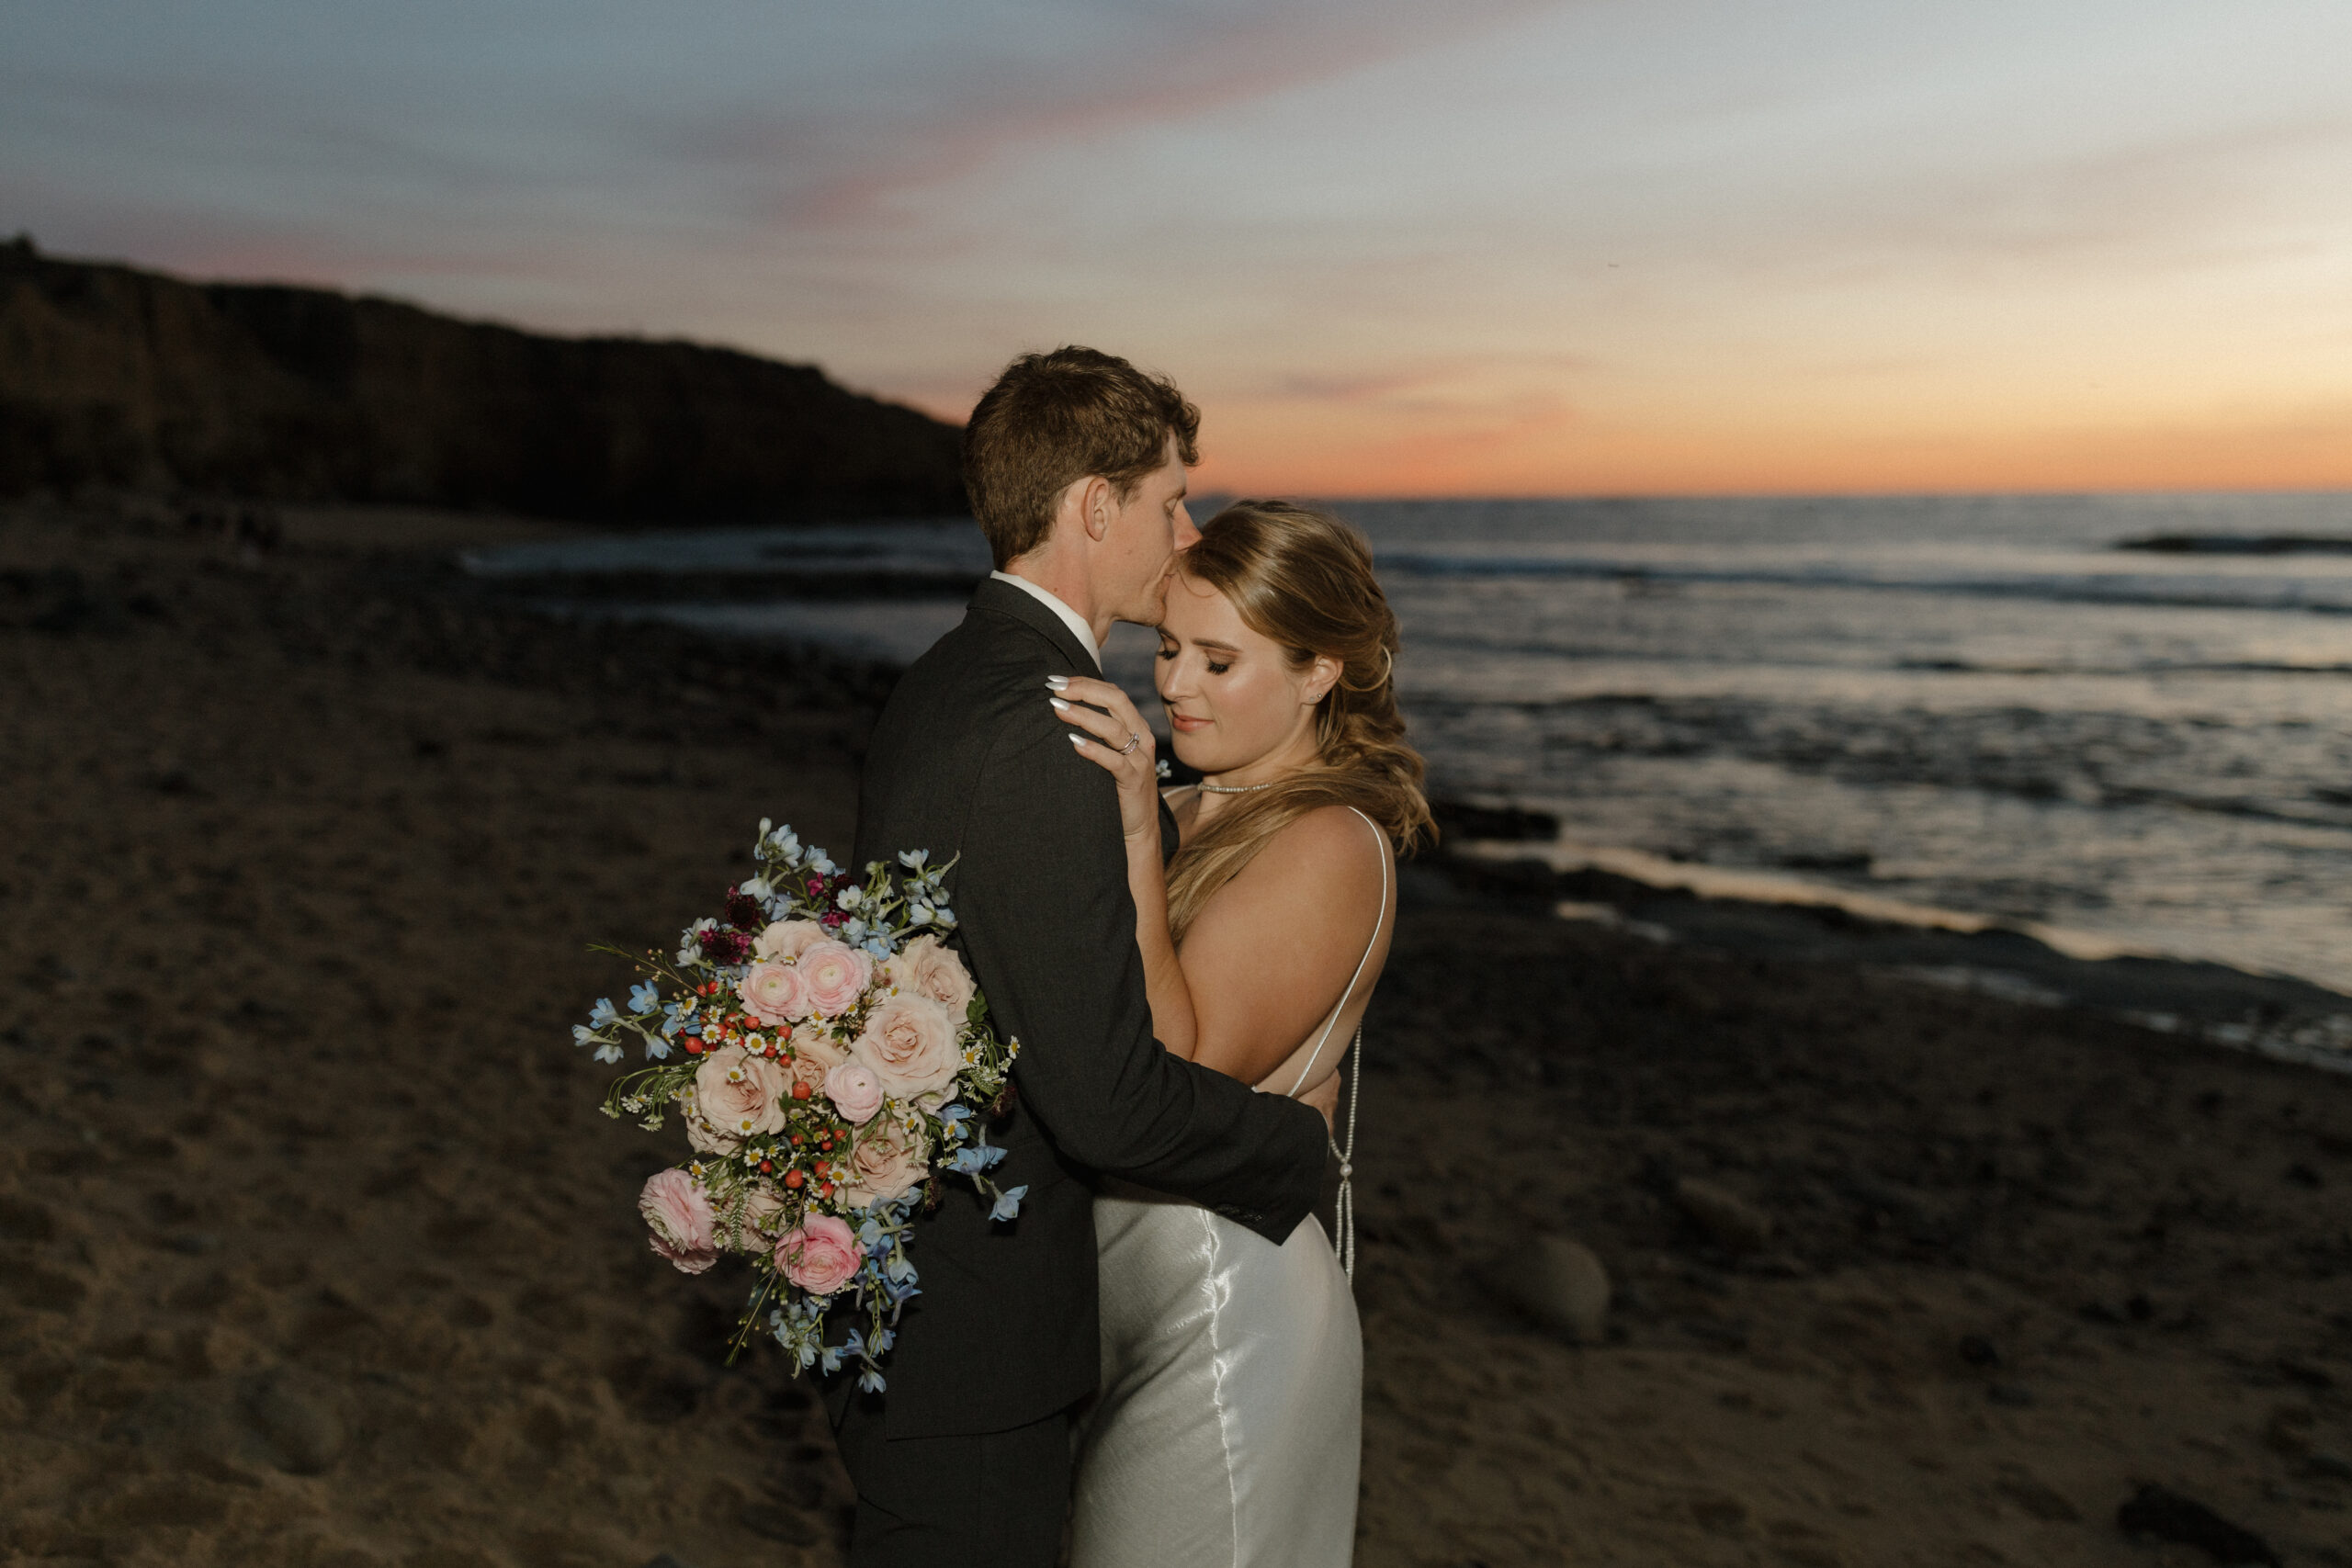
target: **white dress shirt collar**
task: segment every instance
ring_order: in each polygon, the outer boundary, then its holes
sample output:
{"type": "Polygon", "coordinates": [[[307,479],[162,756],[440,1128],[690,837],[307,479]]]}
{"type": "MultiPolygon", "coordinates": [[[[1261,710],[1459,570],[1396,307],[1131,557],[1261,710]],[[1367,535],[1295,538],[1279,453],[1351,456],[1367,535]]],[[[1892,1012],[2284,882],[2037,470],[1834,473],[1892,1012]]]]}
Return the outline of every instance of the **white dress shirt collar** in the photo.
{"type": "Polygon", "coordinates": [[[1066,626],[1092,660],[1099,672],[1102,668],[1101,650],[1087,622],[1055,594],[1030,581],[1001,570],[991,570],[990,579],[1011,584],[1029,594],[1053,612],[1066,626]]]}

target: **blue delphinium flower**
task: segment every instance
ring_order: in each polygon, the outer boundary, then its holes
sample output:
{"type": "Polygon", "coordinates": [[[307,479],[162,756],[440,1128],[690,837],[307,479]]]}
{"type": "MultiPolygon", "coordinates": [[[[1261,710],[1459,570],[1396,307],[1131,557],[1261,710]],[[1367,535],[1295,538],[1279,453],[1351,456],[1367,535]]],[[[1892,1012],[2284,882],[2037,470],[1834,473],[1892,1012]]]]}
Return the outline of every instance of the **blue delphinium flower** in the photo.
{"type": "Polygon", "coordinates": [[[667,1060],[672,1054],[670,1045],[664,1041],[657,1038],[648,1037],[645,1042],[645,1055],[651,1060],[667,1060]]]}
{"type": "Polygon", "coordinates": [[[1002,1148],[986,1145],[978,1145],[958,1148],[946,1161],[947,1168],[957,1174],[973,1175],[991,1168],[1002,1158],[1005,1153],[1002,1148]]]}
{"type": "Polygon", "coordinates": [[[628,998],[632,1013],[642,1014],[656,1010],[661,1005],[659,989],[651,981],[644,981],[634,986],[628,998]]]}
{"type": "Polygon", "coordinates": [[[1000,1191],[989,1215],[992,1221],[1008,1221],[1017,1218],[1020,1201],[1026,1195],[1027,1186],[1023,1184],[1000,1191]]]}
{"type": "Polygon", "coordinates": [[[618,1063],[623,1057],[623,1049],[617,1042],[606,1042],[600,1045],[594,1055],[596,1061],[606,1064],[618,1063]]]}
{"type": "Polygon", "coordinates": [[[911,870],[921,873],[927,860],[927,851],[918,849],[899,852],[898,858],[901,864],[911,870]]]}
{"type": "Polygon", "coordinates": [[[616,1021],[619,1016],[611,998],[599,998],[592,1010],[590,1024],[600,1029],[616,1021]]]}

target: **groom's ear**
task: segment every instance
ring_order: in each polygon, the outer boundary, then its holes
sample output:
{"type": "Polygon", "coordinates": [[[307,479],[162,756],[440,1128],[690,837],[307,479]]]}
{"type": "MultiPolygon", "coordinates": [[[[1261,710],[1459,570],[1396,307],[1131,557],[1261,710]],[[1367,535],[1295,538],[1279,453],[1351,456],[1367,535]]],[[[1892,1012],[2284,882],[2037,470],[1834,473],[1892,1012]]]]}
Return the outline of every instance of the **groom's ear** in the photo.
{"type": "Polygon", "coordinates": [[[1074,486],[1080,503],[1081,523],[1089,537],[1099,544],[1104,539],[1117,510],[1115,489],[1108,479],[1099,475],[1089,475],[1074,486]]]}

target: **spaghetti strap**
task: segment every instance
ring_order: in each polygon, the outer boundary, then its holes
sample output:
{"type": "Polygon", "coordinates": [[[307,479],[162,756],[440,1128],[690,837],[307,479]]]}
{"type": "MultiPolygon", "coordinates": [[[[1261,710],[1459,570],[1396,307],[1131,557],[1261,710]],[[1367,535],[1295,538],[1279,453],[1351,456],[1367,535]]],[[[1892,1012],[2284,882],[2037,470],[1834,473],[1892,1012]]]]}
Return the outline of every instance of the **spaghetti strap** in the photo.
{"type": "MultiPolygon", "coordinates": [[[[1343,1066],[1349,1050],[1356,1054],[1355,1070],[1350,1077],[1346,1140],[1343,1145],[1335,1135],[1326,1138],[1331,1152],[1340,1160],[1340,1180],[1334,1211],[1335,1243],[1344,1272],[1351,1286],[1356,1247],[1351,1177],[1361,1075],[1362,1023],[1341,1056],[1343,1066]]],[[[1295,1098],[1311,1071],[1339,1019],[1349,1002],[1385,928],[1385,909],[1389,895],[1389,857],[1387,840],[1369,817],[1351,807],[1374,833],[1382,878],[1382,888],[1374,933],[1306,1065],[1302,1067],[1287,1096],[1295,1098]]]]}

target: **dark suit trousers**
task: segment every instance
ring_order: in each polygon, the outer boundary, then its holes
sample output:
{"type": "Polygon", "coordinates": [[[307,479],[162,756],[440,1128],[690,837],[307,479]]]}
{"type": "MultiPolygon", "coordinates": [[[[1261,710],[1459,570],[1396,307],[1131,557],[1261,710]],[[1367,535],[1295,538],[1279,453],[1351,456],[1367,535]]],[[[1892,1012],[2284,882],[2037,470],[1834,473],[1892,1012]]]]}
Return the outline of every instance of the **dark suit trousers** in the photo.
{"type": "Polygon", "coordinates": [[[850,1568],[1056,1568],[1071,1489],[1070,1415],[1067,1410],[1012,1430],[985,1434],[888,1438],[879,1401],[858,1397],[850,1399],[835,1428],[838,1450],[858,1494],[850,1568]]]}

